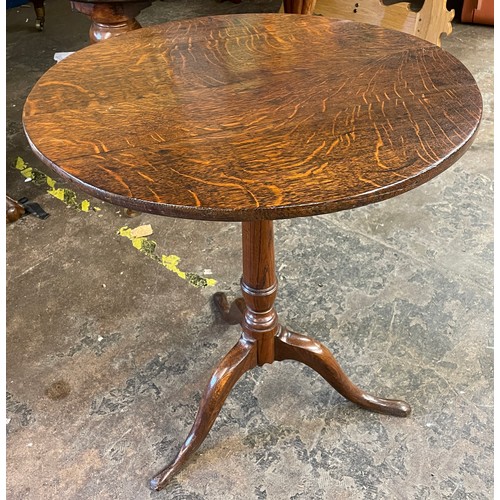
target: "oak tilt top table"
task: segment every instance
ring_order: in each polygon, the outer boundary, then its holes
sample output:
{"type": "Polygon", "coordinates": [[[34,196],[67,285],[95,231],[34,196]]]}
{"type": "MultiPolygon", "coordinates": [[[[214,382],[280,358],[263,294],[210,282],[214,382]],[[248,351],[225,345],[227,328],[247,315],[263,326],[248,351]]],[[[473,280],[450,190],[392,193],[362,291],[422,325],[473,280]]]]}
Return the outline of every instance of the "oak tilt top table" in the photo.
{"type": "Polygon", "coordinates": [[[139,211],[176,217],[225,221],[242,221],[243,249],[242,297],[230,305],[223,293],[213,296],[226,321],[241,324],[241,338],[216,368],[203,395],[193,428],[174,461],[151,481],[153,489],[162,489],[205,439],[229,392],[242,374],[258,365],[289,359],[305,363],[325,378],[344,397],[366,409],[403,417],[411,413],[408,403],[371,396],[352,383],[325,346],[280,324],[274,306],[277,289],[274,256],[273,220],[333,212],[376,202],[399,194],[424,183],[454,163],[463,154],[474,138],[482,112],[481,95],[472,76],[460,62],[443,50],[415,37],[363,24],[310,16],[271,14],[207,17],[175,22],[135,31],[81,50],[49,70],[34,87],[24,107],[24,127],[32,147],[41,160],[84,191],[109,202],[139,211]]]}

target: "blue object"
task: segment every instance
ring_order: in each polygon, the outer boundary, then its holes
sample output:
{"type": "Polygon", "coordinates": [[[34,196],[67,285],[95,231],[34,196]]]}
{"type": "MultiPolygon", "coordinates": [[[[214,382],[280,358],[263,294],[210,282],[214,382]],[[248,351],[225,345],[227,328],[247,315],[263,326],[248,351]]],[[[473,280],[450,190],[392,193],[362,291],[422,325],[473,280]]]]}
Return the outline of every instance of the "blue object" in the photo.
{"type": "Polygon", "coordinates": [[[23,0],[7,0],[7,9],[8,9],[21,6],[29,3],[29,1],[23,0]]]}

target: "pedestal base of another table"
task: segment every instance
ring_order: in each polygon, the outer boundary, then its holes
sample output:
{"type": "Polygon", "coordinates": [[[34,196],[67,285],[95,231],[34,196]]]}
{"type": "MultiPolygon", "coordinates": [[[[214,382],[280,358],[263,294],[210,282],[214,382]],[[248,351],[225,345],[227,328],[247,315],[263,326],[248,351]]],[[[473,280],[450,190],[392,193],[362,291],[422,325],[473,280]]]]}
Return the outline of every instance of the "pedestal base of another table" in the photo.
{"type": "Polygon", "coordinates": [[[135,18],[143,9],[151,5],[152,1],[139,2],[135,0],[111,1],[110,2],[102,1],[89,2],[87,1],[72,1],[71,5],[73,9],[88,16],[92,22],[89,32],[89,37],[92,44],[133,30],[141,28],[141,26],[135,18]]]}
{"type": "MultiPolygon", "coordinates": [[[[100,0],[93,1],[84,0],[80,1],[71,1],[70,3],[73,9],[89,17],[92,23],[89,32],[89,37],[92,44],[142,27],[135,17],[145,8],[150,7],[153,1],[121,0],[123,1],[104,0],[100,0]]],[[[284,12],[298,14],[312,14],[316,0],[285,0],[284,5],[284,12]]],[[[39,10],[37,10],[37,28],[39,25],[39,10]]],[[[41,18],[41,29],[43,29],[44,13],[41,18]]],[[[43,1],[41,0],[34,0],[37,2],[43,1]]]]}
{"type": "Polygon", "coordinates": [[[44,27],[45,17],[45,13],[44,0],[33,0],[33,4],[35,9],[36,19],[35,25],[37,30],[39,31],[43,31],[44,27]]]}
{"type": "Polygon", "coordinates": [[[206,438],[230,391],[243,374],[257,366],[276,361],[295,360],[305,364],[317,372],[342,395],[349,400],[366,409],[394,416],[405,417],[411,413],[411,407],[404,401],[385,399],[368,394],[351,382],[329,350],[319,342],[305,335],[296,333],[279,324],[274,305],[277,289],[274,256],[273,221],[242,222],[243,242],[243,274],[241,285],[243,297],[230,304],[223,293],[215,293],[214,300],[224,319],[232,324],[241,323],[242,333],[240,339],[219,364],[214,371],[202,397],[194,425],[178,454],[171,464],[154,477],[150,484],[153,489],[161,491],[182,468],[206,438]]]}

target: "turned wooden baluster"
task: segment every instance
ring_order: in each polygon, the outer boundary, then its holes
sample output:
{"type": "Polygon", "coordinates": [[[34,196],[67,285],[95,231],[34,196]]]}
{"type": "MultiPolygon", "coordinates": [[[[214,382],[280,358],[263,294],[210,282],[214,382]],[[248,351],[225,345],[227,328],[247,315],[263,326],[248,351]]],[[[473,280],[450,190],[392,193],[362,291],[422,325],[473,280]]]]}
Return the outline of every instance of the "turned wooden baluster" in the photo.
{"type": "Polygon", "coordinates": [[[243,266],[243,276],[241,280],[241,288],[246,307],[242,323],[242,337],[257,343],[257,361],[259,365],[274,362],[274,337],[279,328],[278,319],[274,304],[278,286],[275,270],[273,221],[242,222],[243,266]]]}
{"type": "Polygon", "coordinates": [[[25,212],[24,207],[16,201],[8,196],[6,196],[6,220],[8,223],[17,221],[25,212]]]}
{"type": "Polygon", "coordinates": [[[142,27],[135,18],[143,9],[151,5],[152,1],[133,1],[127,0],[106,2],[106,0],[91,2],[87,0],[70,2],[73,9],[88,16],[91,20],[91,25],[89,31],[89,37],[91,44],[134,30],[142,27]]]}
{"type": "Polygon", "coordinates": [[[223,359],[212,374],[201,400],[194,424],[188,436],[176,457],[171,463],[150,481],[151,488],[158,491],[164,488],[173,476],[177,474],[205,439],[219,413],[221,408],[233,386],[244,373],[255,366],[257,361],[255,344],[241,338],[223,359]]]}
{"type": "Polygon", "coordinates": [[[238,298],[230,306],[224,293],[216,293],[214,297],[216,305],[220,308],[224,318],[233,323],[240,320],[242,332],[240,340],[224,358],[214,371],[202,397],[193,427],[174,461],[151,480],[151,487],[156,490],[162,490],[169,481],[185,464],[189,458],[199,447],[208,434],[221,408],[233,386],[244,373],[258,365],[284,360],[297,360],[311,367],[321,375],[342,395],[363,408],[395,416],[407,416],[410,412],[410,406],[402,401],[382,399],[367,394],[350,381],[328,349],[318,342],[304,335],[294,333],[279,325],[274,304],[278,287],[275,269],[273,221],[242,222],[243,258],[243,276],[241,280],[241,287],[244,303],[238,298]]]}
{"type": "Polygon", "coordinates": [[[290,14],[312,14],[317,0],[284,0],[283,3],[284,12],[290,14]]]}

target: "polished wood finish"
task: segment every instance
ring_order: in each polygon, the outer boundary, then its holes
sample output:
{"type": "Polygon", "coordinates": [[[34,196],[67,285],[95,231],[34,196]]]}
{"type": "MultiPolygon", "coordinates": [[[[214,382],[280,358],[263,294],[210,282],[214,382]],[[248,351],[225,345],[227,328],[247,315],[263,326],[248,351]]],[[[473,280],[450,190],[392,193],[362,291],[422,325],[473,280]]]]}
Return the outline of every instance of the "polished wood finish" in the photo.
{"type": "Polygon", "coordinates": [[[405,34],[371,26],[313,16],[269,14],[252,14],[191,19],[141,29],[82,50],[51,68],[34,87],[24,109],[24,126],[36,154],[61,175],[98,198],[143,212],[199,219],[222,220],[278,219],[338,211],[386,199],[424,183],[454,163],[472,142],[482,113],[482,98],[471,74],[458,60],[438,47],[405,34]]]}
{"type": "Polygon", "coordinates": [[[89,38],[91,43],[94,43],[141,28],[140,24],[135,18],[143,9],[151,5],[152,1],[123,0],[119,1],[109,0],[98,0],[92,1],[83,0],[79,1],[71,1],[70,3],[73,9],[87,16],[91,19],[91,25],[89,31],[89,38]]]}
{"type": "Polygon", "coordinates": [[[201,400],[194,424],[187,438],[173,462],[154,477],[150,483],[152,489],[161,490],[166,486],[173,476],[177,474],[205,439],[230,391],[241,376],[247,371],[256,366],[257,360],[257,344],[242,338],[238,342],[229,352],[213,372],[201,400]]]}
{"type": "Polygon", "coordinates": [[[273,361],[296,360],[313,368],[343,396],[364,408],[404,418],[411,411],[408,403],[371,396],[352,383],[327,348],[320,343],[281,326],[274,306],[277,290],[272,219],[318,214],[355,207],[398,195],[434,177],[461,156],[474,139],[482,111],[481,95],[471,75],[457,59],[427,42],[403,34],[366,25],[311,16],[254,14],[193,19],[147,28],[84,49],[50,69],[31,92],[24,109],[24,127],[36,155],[59,174],[98,198],[140,211],[199,219],[242,221],[243,275],[241,281],[242,298],[230,306],[224,294],[216,294],[215,301],[229,322],[241,321],[241,338],[216,368],[204,393],[192,430],[174,461],[151,481],[152,488],[161,490],[182,467],[205,439],[232,387],[247,370],[273,361]]]}
{"type": "Polygon", "coordinates": [[[231,321],[240,318],[242,333],[238,342],[219,364],[213,373],[202,397],[194,425],[175,459],[151,480],[151,487],[156,490],[162,490],[180,470],[199,447],[208,434],[230,391],[239,378],[247,371],[259,365],[285,360],[294,360],[304,363],[316,371],[341,394],[347,399],[366,409],[393,416],[406,417],[412,412],[410,407],[405,401],[382,399],[366,393],[350,381],[334,357],[324,345],[306,336],[288,330],[278,322],[278,318],[274,305],[277,289],[274,250],[273,221],[258,221],[242,223],[243,271],[241,286],[245,307],[242,308],[241,299],[237,299],[230,306],[225,295],[219,292],[214,295],[214,301],[224,317],[231,321]]]}
{"type": "Polygon", "coordinates": [[[275,343],[276,361],[295,360],[305,364],[317,372],[345,398],[365,409],[393,416],[406,417],[412,412],[409,404],[403,401],[380,398],[366,393],[350,381],[334,357],[324,345],[307,336],[290,331],[283,327],[279,335],[275,337],[275,343]]]}
{"type": "Polygon", "coordinates": [[[25,212],[24,207],[19,203],[10,197],[6,195],[6,222],[9,223],[17,221],[25,212]]]}
{"type": "Polygon", "coordinates": [[[284,0],[283,4],[284,12],[292,14],[303,14],[305,15],[312,14],[315,8],[316,0],[284,0]]]}
{"type": "Polygon", "coordinates": [[[36,16],[36,20],[35,25],[38,31],[43,31],[44,27],[45,19],[45,11],[44,0],[32,0],[33,2],[34,7],[36,16]]]}

